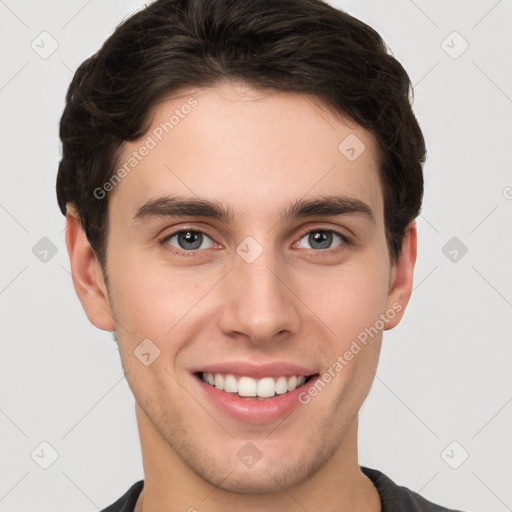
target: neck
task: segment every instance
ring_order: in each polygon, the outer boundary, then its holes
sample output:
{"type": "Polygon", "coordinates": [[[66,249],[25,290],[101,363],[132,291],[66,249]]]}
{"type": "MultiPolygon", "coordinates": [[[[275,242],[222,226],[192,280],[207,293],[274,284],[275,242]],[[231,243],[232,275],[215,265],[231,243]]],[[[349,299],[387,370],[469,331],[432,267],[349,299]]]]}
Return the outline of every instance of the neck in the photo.
{"type": "Polygon", "coordinates": [[[243,510],[251,512],[289,512],[299,510],[307,510],[311,512],[329,511],[344,512],[381,512],[380,498],[371,481],[361,472],[357,458],[357,418],[344,437],[339,447],[327,463],[303,482],[293,487],[270,493],[246,493],[232,492],[210,483],[202,478],[178,456],[156,429],[142,409],[136,403],[136,412],[141,444],[145,478],[144,487],[135,508],[135,512],[194,512],[205,510],[232,512],[243,510]]]}

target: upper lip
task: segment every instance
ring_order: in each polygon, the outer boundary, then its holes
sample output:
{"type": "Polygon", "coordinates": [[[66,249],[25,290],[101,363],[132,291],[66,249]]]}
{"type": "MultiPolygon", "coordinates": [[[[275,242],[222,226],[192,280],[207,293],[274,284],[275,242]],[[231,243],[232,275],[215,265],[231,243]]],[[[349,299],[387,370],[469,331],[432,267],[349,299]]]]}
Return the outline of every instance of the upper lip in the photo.
{"type": "Polygon", "coordinates": [[[316,374],[316,370],[299,365],[283,361],[278,361],[270,363],[260,364],[256,364],[245,361],[232,361],[226,362],[210,364],[195,368],[190,371],[193,373],[230,374],[240,376],[246,376],[254,378],[289,376],[308,376],[316,374]]]}

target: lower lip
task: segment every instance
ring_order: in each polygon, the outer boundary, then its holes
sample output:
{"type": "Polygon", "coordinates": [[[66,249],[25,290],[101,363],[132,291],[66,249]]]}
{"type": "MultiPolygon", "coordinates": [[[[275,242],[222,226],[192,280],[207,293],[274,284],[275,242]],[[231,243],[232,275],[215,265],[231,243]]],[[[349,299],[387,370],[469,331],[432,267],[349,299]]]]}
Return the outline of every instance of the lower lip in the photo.
{"type": "Polygon", "coordinates": [[[318,375],[310,379],[308,382],[292,391],[286,393],[262,400],[256,398],[243,398],[238,396],[218,389],[202,381],[196,374],[194,377],[207,397],[225,414],[237,420],[252,423],[268,423],[285,417],[298,407],[302,405],[298,398],[299,394],[307,390],[310,386],[314,384],[319,377],[318,375]]]}

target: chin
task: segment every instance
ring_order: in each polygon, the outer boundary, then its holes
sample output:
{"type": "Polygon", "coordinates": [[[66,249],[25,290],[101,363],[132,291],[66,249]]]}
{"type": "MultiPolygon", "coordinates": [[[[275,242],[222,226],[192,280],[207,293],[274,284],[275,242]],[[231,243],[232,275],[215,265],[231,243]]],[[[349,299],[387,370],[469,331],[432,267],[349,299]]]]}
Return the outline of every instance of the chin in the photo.
{"type": "Polygon", "coordinates": [[[252,467],[245,467],[237,460],[235,467],[226,468],[229,464],[219,464],[218,458],[214,463],[207,464],[192,469],[204,480],[217,487],[228,492],[239,494],[269,494],[283,491],[299,485],[307,480],[318,471],[325,461],[324,456],[319,456],[301,460],[294,457],[260,460],[252,467]]]}
{"type": "Polygon", "coordinates": [[[307,475],[301,475],[297,468],[287,470],[286,475],[283,474],[282,467],[278,472],[274,466],[270,472],[263,468],[257,469],[237,469],[222,481],[211,483],[228,492],[240,494],[270,494],[278,492],[294,487],[307,479],[307,475]],[[279,478],[276,473],[280,473],[279,478]]]}

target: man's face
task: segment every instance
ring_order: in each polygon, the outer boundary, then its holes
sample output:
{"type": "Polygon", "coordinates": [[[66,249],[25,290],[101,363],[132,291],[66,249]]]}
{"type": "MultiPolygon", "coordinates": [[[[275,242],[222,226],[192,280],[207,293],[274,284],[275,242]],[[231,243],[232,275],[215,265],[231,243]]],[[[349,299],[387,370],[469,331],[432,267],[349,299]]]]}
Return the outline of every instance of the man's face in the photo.
{"type": "MultiPolygon", "coordinates": [[[[109,307],[115,322],[123,368],[135,398],[142,445],[162,446],[161,455],[185,464],[210,483],[237,492],[273,491],[300,483],[340,456],[355,458],[356,416],[370,388],[380,349],[383,319],[394,306],[390,291],[393,275],[385,240],[382,187],[379,180],[377,147],[370,134],[355,123],[341,120],[309,97],[290,93],[245,91],[232,85],[222,85],[159,103],[150,130],[141,140],[125,144],[118,168],[137,152],[140,159],[110,194],[107,263],[109,307]],[[224,218],[209,215],[207,209],[193,215],[184,214],[158,215],[146,203],[163,198],[213,202],[231,216],[224,218]],[[218,385],[222,380],[247,394],[254,385],[263,394],[273,394],[275,382],[280,393],[260,401],[217,389],[202,380],[202,373],[212,373],[218,385]],[[315,206],[296,215],[298,203],[340,197],[353,199],[346,211],[322,210],[315,206]],[[331,380],[309,394],[308,390],[331,368],[331,380]],[[316,376],[294,391],[294,378],[316,376]],[[178,110],[171,129],[161,127],[178,110]],[[183,107],[192,96],[197,103],[191,108],[183,107]],[[139,151],[144,143],[152,149],[139,151]],[[353,358],[343,356],[352,350],[353,358]]],[[[395,325],[401,315],[395,314],[385,328],[395,325]]]]}

